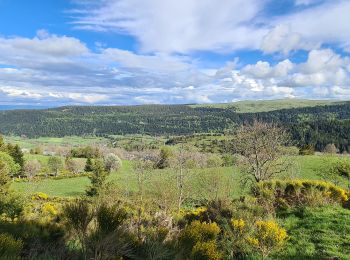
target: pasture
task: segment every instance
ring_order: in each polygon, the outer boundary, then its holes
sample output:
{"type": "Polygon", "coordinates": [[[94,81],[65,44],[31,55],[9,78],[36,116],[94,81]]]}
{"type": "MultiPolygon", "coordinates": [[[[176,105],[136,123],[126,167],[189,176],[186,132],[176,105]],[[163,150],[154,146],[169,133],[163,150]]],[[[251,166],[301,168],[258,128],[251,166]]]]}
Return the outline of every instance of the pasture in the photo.
{"type": "MultiPolygon", "coordinates": [[[[229,196],[236,197],[245,193],[241,188],[239,180],[240,174],[236,167],[220,167],[216,168],[192,169],[187,173],[187,183],[192,195],[195,199],[208,198],[213,195],[209,193],[216,189],[210,186],[211,182],[220,181],[224,183],[223,188],[218,192],[227,193],[229,196]]],[[[13,182],[12,188],[22,193],[29,194],[35,192],[44,192],[51,196],[66,197],[83,195],[90,182],[87,176],[57,179],[46,179],[33,182],[13,182]]],[[[292,156],[291,159],[295,165],[285,174],[280,178],[318,179],[320,179],[319,173],[329,165],[333,160],[346,160],[350,161],[350,157],[344,156],[320,155],[309,155],[305,156],[292,156]]],[[[123,160],[123,167],[117,172],[112,172],[108,178],[111,182],[115,183],[119,191],[124,192],[132,192],[136,190],[137,184],[137,174],[132,168],[132,161],[123,160]]],[[[170,169],[165,169],[161,170],[157,169],[147,173],[144,184],[149,191],[154,191],[155,188],[166,187],[176,180],[176,173],[170,169]]],[[[33,155],[26,155],[29,160],[35,158],[44,163],[48,160],[49,156],[33,155]]],[[[340,185],[346,187],[348,184],[344,182],[340,185]]],[[[75,159],[78,160],[86,160],[84,159],[75,159]]]]}

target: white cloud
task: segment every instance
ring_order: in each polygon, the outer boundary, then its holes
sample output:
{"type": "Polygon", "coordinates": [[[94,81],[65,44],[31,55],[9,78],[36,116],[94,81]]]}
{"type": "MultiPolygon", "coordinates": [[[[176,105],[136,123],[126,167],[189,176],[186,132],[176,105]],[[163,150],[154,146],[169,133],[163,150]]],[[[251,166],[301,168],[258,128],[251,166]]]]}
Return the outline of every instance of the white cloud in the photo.
{"type": "Polygon", "coordinates": [[[255,64],[245,66],[242,70],[242,72],[251,75],[256,78],[263,78],[282,77],[287,76],[289,72],[293,69],[293,65],[290,61],[290,60],[287,59],[283,61],[278,63],[275,67],[271,67],[269,63],[263,61],[259,61],[255,64]]]}
{"type": "Polygon", "coordinates": [[[219,3],[211,0],[180,0],[176,1],[168,0],[98,0],[93,2],[89,1],[77,1],[82,5],[73,11],[75,19],[72,24],[78,29],[104,31],[128,34],[137,38],[140,44],[141,50],[145,52],[178,53],[187,53],[192,51],[205,50],[221,52],[227,52],[240,49],[260,49],[267,53],[281,52],[286,55],[291,51],[299,49],[309,50],[319,47],[323,44],[336,44],[345,49],[349,49],[350,43],[350,35],[348,31],[348,13],[350,13],[350,2],[346,0],[295,0],[297,9],[284,15],[272,15],[266,10],[270,1],[250,0],[223,0],[219,3]]]}
{"type": "Polygon", "coordinates": [[[341,58],[340,56],[330,49],[323,49],[319,50],[313,50],[309,52],[308,58],[306,62],[300,66],[303,72],[308,73],[312,73],[317,72],[323,70],[331,72],[337,71],[339,67],[349,64],[349,60],[346,58],[341,58]]]}
{"type": "Polygon", "coordinates": [[[86,29],[105,30],[129,34],[136,37],[139,41],[143,50],[147,52],[151,51],[160,52],[187,52],[193,50],[223,50],[228,51],[233,49],[248,48],[258,48],[261,37],[265,34],[266,30],[255,26],[252,21],[262,9],[264,1],[254,0],[223,0],[219,3],[209,0],[180,0],[176,1],[168,0],[107,0],[103,1],[96,1],[96,5],[81,7],[86,10],[83,14],[79,11],[76,15],[81,17],[75,22],[75,28],[86,29]]]}
{"type": "Polygon", "coordinates": [[[262,41],[261,49],[266,53],[282,52],[283,54],[287,55],[290,51],[299,49],[303,49],[308,50],[314,48],[317,44],[312,44],[304,42],[301,34],[291,31],[291,27],[284,24],[281,24],[270,30],[268,34],[265,35],[262,41]]]}
{"type": "Polygon", "coordinates": [[[343,57],[329,49],[310,50],[307,60],[301,64],[294,64],[288,59],[273,64],[262,60],[254,64],[250,64],[242,67],[237,58],[220,68],[198,68],[198,61],[193,61],[189,56],[161,53],[147,54],[138,54],[134,52],[100,46],[96,52],[87,48],[84,43],[72,38],[67,41],[76,44],[76,50],[60,55],[58,50],[52,47],[42,50],[43,39],[51,43],[64,42],[68,40],[63,36],[53,36],[41,30],[35,40],[26,38],[0,38],[4,45],[0,46],[0,86],[0,98],[2,102],[33,103],[47,103],[51,105],[66,104],[132,104],[155,103],[211,103],[246,99],[299,98],[323,98],[327,97],[336,98],[342,95],[347,95],[350,84],[349,80],[350,64],[349,58],[343,57]]]}
{"type": "Polygon", "coordinates": [[[188,62],[185,62],[185,57],[178,57],[160,53],[153,55],[137,55],[132,52],[124,50],[112,48],[104,49],[102,55],[108,60],[118,62],[122,67],[131,68],[136,68],[152,70],[165,71],[178,71],[185,70],[190,68],[188,62]]]}
{"type": "Polygon", "coordinates": [[[81,41],[77,39],[72,37],[52,35],[42,29],[37,32],[37,36],[31,39],[27,38],[16,37],[12,38],[0,38],[0,49],[1,53],[9,52],[9,54],[20,56],[25,54],[40,55],[56,57],[77,56],[86,53],[88,50],[86,46],[81,41]]]}
{"type": "MultiPolygon", "coordinates": [[[[350,5],[350,1],[346,0],[336,0],[332,1],[327,1],[312,8],[303,9],[302,11],[296,12],[286,16],[281,16],[271,22],[276,26],[288,26],[290,29],[290,34],[283,35],[287,40],[291,35],[299,35],[299,39],[300,39],[294,48],[303,48],[304,43],[308,46],[311,44],[315,45],[322,44],[336,44],[341,47],[346,48],[350,46],[349,21],[350,5]]],[[[280,50],[284,51],[285,49],[281,44],[280,50]]],[[[317,2],[315,1],[303,1],[306,2],[317,2]]],[[[283,42],[288,42],[285,40],[280,40],[283,42]]]]}

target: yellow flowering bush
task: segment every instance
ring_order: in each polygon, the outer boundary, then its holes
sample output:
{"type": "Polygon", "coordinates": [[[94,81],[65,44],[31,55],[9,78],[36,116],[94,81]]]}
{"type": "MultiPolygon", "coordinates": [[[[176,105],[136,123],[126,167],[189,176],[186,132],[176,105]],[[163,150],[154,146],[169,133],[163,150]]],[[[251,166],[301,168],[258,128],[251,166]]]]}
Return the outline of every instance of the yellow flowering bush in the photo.
{"type": "Polygon", "coordinates": [[[35,193],[32,197],[32,200],[46,200],[50,197],[45,193],[41,192],[39,192],[35,193]]]}
{"type": "Polygon", "coordinates": [[[46,203],[42,205],[42,212],[46,214],[52,215],[54,216],[58,214],[58,212],[55,206],[51,203],[46,203]]]}
{"type": "Polygon", "coordinates": [[[206,207],[202,206],[200,207],[198,207],[192,210],[188,211],[184,213],[184,219],[188,221],[189,222],[193,222],[191,221],[198,220],[203,221],[203,218],[208,209],[206,207]]]}
{"type": "Polygon", "coordinates": [[[292,206],[296,204],[309,205],[313,205],[329,203],[337,203],[342,204],[348,201],[350,196],[349,191],[348,191],[329,182],[313,180],[289,180],[285,181],[277,180],[268,181],[259,183],[253,188],[252,193],[263,202],[271,201],[273,203],[277,206],[282,202],[292,206]]]}
{"type": "Polygon", "coordinates": [[[216,240],[220,232],[219,226],[215,223],[211,223],[201,222],[196,220],[184,228],[180,234],[179,239],[179,245],[181,250],[183,250],[186,256],[192,255],[194,259],[220,259],[220,254],[217,248],[216,244],[216,240]],[[200,256],[205,258],[197,258],[200,256]],[[205,254],[208,257],[204,257],[205,254]]]}
{"type": "Polygon", "coordinates": [[[215,241],[211,241],[207,242],[200,242],[196,244],[195,245],[192,250],[191,254],[191,258],[193,259],[204,260],[218,260],[222,258],[222,256],[220,252],[218,250],[217,245],[215,241]]]}
{"type": "Polygon", "coordinates": [[[260,220],[255,222],[255,229],[252,236],[247,237],[247,242],[264,257],[266,257],[273,252],[278,250],[282,248],[286,241],[288,236],[286,230],[280,227],[275,221],[271,220],[267,221],[260,220]]]}

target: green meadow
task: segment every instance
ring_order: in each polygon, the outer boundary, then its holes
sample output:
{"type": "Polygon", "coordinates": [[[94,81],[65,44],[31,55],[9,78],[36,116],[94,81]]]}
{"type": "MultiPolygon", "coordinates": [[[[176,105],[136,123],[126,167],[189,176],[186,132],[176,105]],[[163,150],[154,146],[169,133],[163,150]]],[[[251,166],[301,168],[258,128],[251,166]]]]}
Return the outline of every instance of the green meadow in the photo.
{"type": "MultiPolygon", "coordinates": [[[[12,188],[23,193],[44,192],[51,196],[66,197],[83,195],[90,182],[87,176],[83,176],[78,177],[57,179],[45,179],[32,182],[21,181],[12,183],[12,188]]],[[[194,196],[198,198],[207,196],[206,192],[201,191],[200,185],[205,177],[210,178],[210,174],[217,174],[222,177],[223,181],[229,185],[230,194],[233,196],[238,196],[245,192],[241,190],[239,180],[239,170],[235,167],[220,167],[216,168],[193,169],[188,172],[188,185],[192,188],[194,196]]],[[[350,161],[350,157],[346,156],[316,155],[309,155],[305,156],[292,156],[290,160],[294,162],[292,169],[289,169],[288,173],[280,177],[284,178],[315,179],[320,179],[319,173],[334,160],[345,160],[350,161]]],[[[123,160],[123,167],[117,172],[112,172],[109,177],[109,181],[113,182],[122,191],[127,192],[136,190],[137,180],[137,174],[132,170],[132,161],[123,160]]],[[[156,183],[162,185],[175,179],[175,174],[173,170],[167,169],[161,170],[157,169],[148,173],[145,184],[149,189],[153,188],[152,183],[156,183]]],[[[25,155],[29,159],[36,159],[43,163],[47,162],[49,156],[37,155],[25,155]]],[[[346,186],[346,183],[341,183],[342,186],[346,186]]],[[[86,160],[84,159],[74,159],[77,160],[86,160]]]]}

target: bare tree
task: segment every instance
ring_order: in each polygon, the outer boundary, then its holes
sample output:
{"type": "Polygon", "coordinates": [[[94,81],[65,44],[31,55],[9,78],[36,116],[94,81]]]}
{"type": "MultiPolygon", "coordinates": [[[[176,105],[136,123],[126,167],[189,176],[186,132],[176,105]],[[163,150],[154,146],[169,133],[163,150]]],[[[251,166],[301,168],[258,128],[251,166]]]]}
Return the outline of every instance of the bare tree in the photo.
{"type": "Polygon", "coordinates": [[[112,153],[108,153],[104,158],[105,169],[109,172],[111,172],[115,170],[117,171],[121,168],[122,164],[122,162],[120,158],[116,155],[112,153]]]}
{"type": "Polygon", "coordinates": [[[239,162],[243,169],[244,176],[242,180],[244,184],[251,180],[258,182],[271,179],[278,174],[284,172],[288,169],[290,162],[286,156],[284,156],[285,147],[289,142],[290,138],[288,133],[282,128],[274,124],[255,121],[250,125],[244,125],[236,132],[234,141],[235,145],[235,151],[243,156],[239,162]]]}
{"type": "Polygon", "coordinates": [[[338,150],[335,145],[336,144],[330,143],[332,144],[327,144],[324,149],[324,153],[331,154],[335,154],[339,151],[338,150]]]}
{"type": "Polygon", "coordinates": [[[191,173],[190,169],[196,168],[200,166],[200,161],[203,161],[203,165],[205,160],[199,160],[198,153],[194,151],[190,151],[188,147],[185,147],[182,143],[178,150],[175,154],[171,161],[171,166],[174,170],[176,175],[177,191],[178,196],[177,197],[177,203],[178,211],[180,211],[183,203],[189,195],[190,187],[188,187],[190,182],[188,180],[191,173]]]}
{"type": "Polygon", "coordinates": [[[146,183],[145,183],[150,176],[150,174],[153,170],[154,162],[146,159],[134,161],[133,169],[137,177],[137,189],[138,187],[137,196],[138,196],[137,201],[138,205],[137,224],[137,235],[139,240],[141,241],[142,237],[142,213],[144,206],[144,199],[145,189],[146,183]]]}
{"type": "Polygon", "coordinates": [[[41,165],[39,161],[37,160],[29,160],[31,161],[26,161],[24,165],[24,171],[26,175],[29,180],[33,179],[37,173],[41,170],[41,165]]]}

